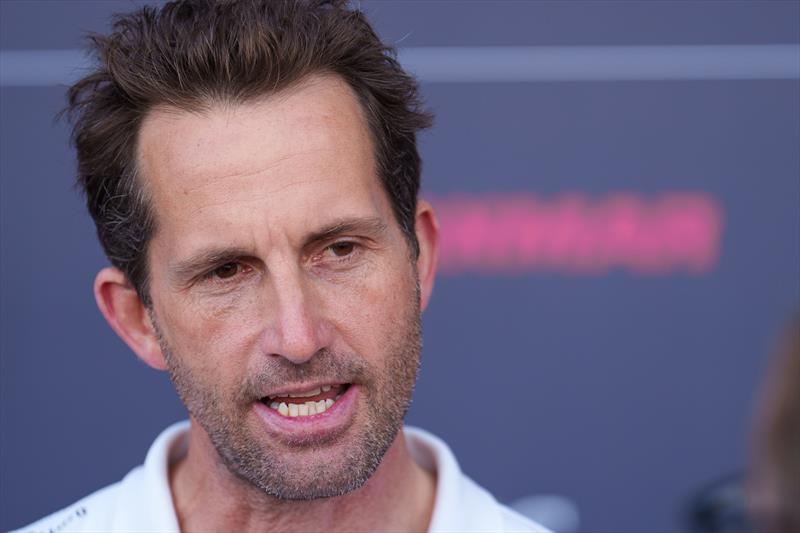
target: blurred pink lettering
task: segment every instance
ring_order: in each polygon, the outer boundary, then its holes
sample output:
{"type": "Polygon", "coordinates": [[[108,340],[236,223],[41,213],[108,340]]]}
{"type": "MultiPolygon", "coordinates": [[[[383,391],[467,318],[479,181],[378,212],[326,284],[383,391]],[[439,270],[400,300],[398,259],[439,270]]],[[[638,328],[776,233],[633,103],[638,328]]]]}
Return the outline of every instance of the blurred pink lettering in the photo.
{"type": "Polygon", "coordinates": [[[617,269],[640,275],[667,275],[678,272],[700,275],[711,272],[719,260],[723,218],[722,208],[714,197],[704,192],[667,192],[650,197],[632,192],[617,192],[596,199],[582,193],[568,193],[548,199],[532,194],[485,194],[480,196],[456,195],[429,198],[437,210],[442,230],[440,264],[444,273],[480,272],[490,274],[517,274],[539,271],[576,275],[601,275],[617,269]]]}

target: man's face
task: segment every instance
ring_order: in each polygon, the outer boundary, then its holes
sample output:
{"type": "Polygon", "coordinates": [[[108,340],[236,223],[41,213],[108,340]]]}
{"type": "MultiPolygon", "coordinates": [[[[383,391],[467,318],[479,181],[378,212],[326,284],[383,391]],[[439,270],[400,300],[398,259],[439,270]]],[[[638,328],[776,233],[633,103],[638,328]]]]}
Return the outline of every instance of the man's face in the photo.
{"type": "Polygon", "coordinates": [[[139,164],[156,213],[157,229],[149,248],[153,321],[173,380],[194,421],[205,430],[227,469],[275,497],[307,499],[343,494],[360,486],[372,474],[396,435],[409,402],[418,366],[420,347],[419,289],[413,259],[378,179],[372,144],[357,100],[343,82],[333,77],[317,77],[281,94],[251,104],[219,104],[202,113],[157,108],[144,120],[139,139],[139,164]]]}

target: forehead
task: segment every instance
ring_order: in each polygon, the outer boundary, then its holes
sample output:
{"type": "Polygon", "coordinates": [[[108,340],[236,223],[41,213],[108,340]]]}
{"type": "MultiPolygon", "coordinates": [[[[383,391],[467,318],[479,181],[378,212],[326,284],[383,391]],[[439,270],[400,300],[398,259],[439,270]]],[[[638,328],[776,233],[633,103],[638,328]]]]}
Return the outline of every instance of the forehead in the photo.
{"type": "MultiPolygon", "coordinates": [[[[327,207],[347,211],[369,209],[387,201],[377,178],[373,145],[360,103],[345,82],[332,76],[310,78],[287,90],[256,101],[241,104],[219,103],[195,113],[169,108],[156,108],[144,119],[139,136],[138,161],[145,188],[150,194],[160,232],[179,232],[187,238],[197,232],[235,223],[238,218],[257,214],[264,217],[264,224],[288,221],[300,211],[306,217],[295,222],[308,222],[324,216],[327,207]]],[[[339,212],[339,216],[361,216],[375,214],[339,212]]]]}

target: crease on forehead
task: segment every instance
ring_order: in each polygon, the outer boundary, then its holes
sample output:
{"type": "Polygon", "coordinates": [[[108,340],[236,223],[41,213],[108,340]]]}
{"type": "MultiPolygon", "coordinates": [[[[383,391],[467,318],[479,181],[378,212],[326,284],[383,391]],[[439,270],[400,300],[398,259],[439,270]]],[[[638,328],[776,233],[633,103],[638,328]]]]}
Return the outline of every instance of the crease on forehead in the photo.
{"type": "MultiPolygon", "coordinates": [[[[208,100],[192,107],[182,108],[172,105],[159,105],[150,110],[143,121],[140,129],[146,127],[147,122],[154,119],[168,121],[191,115],[198,117],[210,117],[214,112],[223,111],[229,121],[235,111],[241,111],[242,106],[279,105],[292,97],[317,91],[328,91],[339,89],[350,95],[351,108],[355,111],[361,125],[360,132],[371,153],[370,161],[373,167],[371,173],[377,178],[374,144],[370,127],[362,103],[348,83],[337,75],[329,73],[317,73],[303,78],[276,92],[240,101],[233,98],[208,100]]],[[[137,163],[140,186],[147,193],[153,203],[156,199],[155,191],[162,188],[161,202],[169,202],[172,194],[177,193],[187,195],[200,190],[204,187],[216,184],[221,180],[250,177],[259,173],[267,171],[295,157],[331,148],[312,149],[301,150],[283,155],[258,168],[215,175],[209,175],[199,182],[178,184],[175,188],[168,186],[176,184],[163,181],[161,185],[149,179],[147,169],[154,156],[158,160],[158,152],[167,149],[150,141],[149,145],[151,161],[144,157],[142,144],[137,142],[137,163]]],[[[325,113],[325,120],[338,120],[341,115],[341,108],[332,108],[333,113],[325,113]]],[[[276,189],[263,194],[279,192],[293,184],[280,184],[276,189]]],[[[192,174],[190,165],[185,174],[195,176],[203,173],[192,174]]]]}
{"type": "MultiPolygon", "coordinates": [[[[236,172],[215,176],[203,183],[195,184],[197,185],[181,188],[180,192],[184,194],[189,194],[196,191],[213,184],[214,181],[221,180],[232,180],[238,178],[246,178],[253,177],[264,172],[275,168],[279,166],[283,163],[295,157],[315,153],[319,153],[325,151],[322,149],[309,149],[292,153],[285,156],[274,159],[268,164],[257,169],[247,172],[236,172]]],[[[267,192],[273,193],[278,192],[291,186],[293,184],[287,184],[278,187],[275,189],[267,192]]]]}
{"type": "MultiPolygon", "coordinates": [[[[188,220],[205,208],[217,208],[236,203],[243,206],[295,186],[301,186],[305,183],[333,180],[337,174],[334,168],[328,179],[318,174],[311,174],[306,178],[301,176],[245,193],[242,180],[267,172],[296,157],[324,151],[338,152],[343,146],[337,146],[338,136],[333,135],[333,143],[321,148],[308,147],[286,152],[287,145],[278,148],[279,152],[274,159],[253,157],[254,167],[246,163],[247,153],[243,152],[245,162],[237,169],[235,165],[227,169],[223,164],[220,174],[206,173],[204,178],[200,172],[193,175],[191,161],[184,160],[179,167],[182,174],[189,177],[200,176],[199,180],[178,180],[172,179],[151,181],[149,188],[151,201],[155,211],[165,213],[164,209],[182,197],[198,192],[203,196],[203,187],[219,186],[221,181],[229,182],[214,192],[223,194],[207,195],[207,201],[201,201],[183,215],[188,220]]],[[[306,78],[278,92],[239,102],[229,100],[210,102],[194,109],[183,109],[173,106],[157,106],[145,120],[156,118],[167,122],[193,115],[197,118],[210,117],[217,112],[215,119],[229,122],[236,114],[249,106],[279,105],[293,96],[313,96],[314,91],[329,95],[333,91],[351,96],[346,103],[328,98],[322,106],[322,113],[299,115],[301,121],[323,116],[325,121],[339,122],[353,132],[354,117],[357,121],[357,146],[364,147],[369,153],[369,173],[374,179],[381,195],[385,194],[379,179],[371,130],[361,101],[349,85],[341,77],[330,75],[319,75],[306,78]],[[350,120],[340,118],[346,115],[350,120]],[[334,83],[322,83],[327,80],[334,83]]],[[[145,171],[147,165],[158,165],[168,147],[166,143],[158,143],[159,137],[149,137],[147,159],[139,149],[138,158],[145,171]]],[[[320,128],[324,135],[330,135],[330,129],[320,128]]],[[[278,117],[284,117],[285,109],[278,112],[278,117]]],[[[258,123],[253,123],[253,128],[258,128],[258,123]]],[[[175,159],[167,164],[176,164],[175,159]]],[[[159,169],[164,177],[164,169],[159,169]]],[[[148,172],[142,172],[143,178],[148,172]]],[[[231,161],[236,162],[235,156],[231,161]]]]}
{"type": "MultiPolygon", "coordinates": [[[[218,208],[233,204],[244,204],[260,202],[266,198],[293,187],[301,186],[305,184],[325,182],[333,180],[333,178],[325,178],[321,179],[299,179],[282,185],[273,189],[268,189],[255,194],[248,193],[246,198],[228,198],[211,201],[197,206],[187,213],[190,217],[210,208],[218,208]]],[[[257,174],[261,171],[255,171],[253,175],[257,174]]],[[[210,183],[203,186],[208,186],[213,185],[210,183]]]]}
{"type": "MultiPolygon", "coordinates": [[[[356,128],[358,135],[371,152],[373,160],[376,154],[373,137],[367,117],[360,100],[349,84],[337,75],[329,74],[317,74],[302,79],[277,92],[243,100],[217,98],[199,103],[190,107],[179,107],[172,105],[158,105],[151,109],[144,118],[139,128],[140,134],[155,120],[168,126],[172,122],[179,122],[187,117],[206,118],[228,124],[233,120],[248,119],[248,110],[268,106],[275,111],[275,120],[281,120],[290,117],[300,125],[309,121],[334,123],[336,127],[353,128],[349,117],[356,117],[360,127],[356,128]],[[308,107],[308,102],[313,102],[314,113],[296,113],[280,106],[290,99],[303,101],[302,111],[308,107]],[[331,97],[313,100],[313,93],[337,91],[341,94],[348,95],[347,101],[339,100],[334,105],[331,97]],[[235,115],[244,112],[244,117],[235,115]],[[352,114],[342,111],[355,111],[352,114]]],[[[167,145],[150,140],[147,147],[150,159],[163,155],[167,145]]],[[[282,161],[295,156],[314,152],[313,148],[305,150],[292,150],[292,153],[274,159],[270,164],[278,165],[282,161]]],[[[146,162],[141,135],[139,135],[136,153],[138,162],[146,162]]],[[[240,174],[244,176],[246,172],[233,172],[229,174],[219,174],[214,178],[223,178],[240,174]]],[[[339,141],[339,136],[331,136],[328,140],[339,141]]],[[[261,123],[254,123],[252,128],[257,129],[261,123]]],[[[202,136],[193,139],[200,143],[202,136]]],[[[328,131],[323,127],[319,131],[328,131]]],[[[268,125],[269,121],[262,123],[268,125]]]]}

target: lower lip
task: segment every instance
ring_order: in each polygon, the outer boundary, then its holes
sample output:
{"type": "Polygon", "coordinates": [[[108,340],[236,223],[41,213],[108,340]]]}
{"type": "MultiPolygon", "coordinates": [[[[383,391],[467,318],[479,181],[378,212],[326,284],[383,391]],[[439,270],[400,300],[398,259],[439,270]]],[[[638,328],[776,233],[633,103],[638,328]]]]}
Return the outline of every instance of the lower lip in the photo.
{"type": "Polygon", "coordinates": [[[290,438],[304,438],[325,436],[342,430],[350,423],[354,416],[356,401],[360,391],[358,385],[350,385],[344,393],[323,413],[314,415],[293,417],[283,416],[279,412],[260,402],[254,402],[255,410],[271,432],[290,438]]]}

